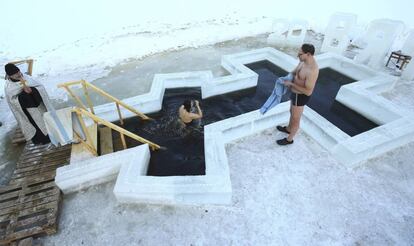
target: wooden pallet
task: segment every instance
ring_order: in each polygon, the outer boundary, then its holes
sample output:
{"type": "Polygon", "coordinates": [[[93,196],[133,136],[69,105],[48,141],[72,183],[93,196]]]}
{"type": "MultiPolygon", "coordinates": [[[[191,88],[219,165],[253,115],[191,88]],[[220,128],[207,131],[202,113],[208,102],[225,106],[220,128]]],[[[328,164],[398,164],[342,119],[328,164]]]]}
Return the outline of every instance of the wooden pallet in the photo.
{"type": "Polygon", "coordinates": [[[12,140],[12,144],[17,145],[24,143],[26,143],[26,140],[20,128],[21,127],[17,127],[14,132],[13,135],[12,140]]]}
{"type": "Polygon", "coordinates": [[[44,145],[40,147],[33,146],[30,150],[30,144],[29,149],[27,145],[17,164],[14,172],[9,183],[10,184],[14,184],[19,183],[23,181],[27,178],[31,178],[36,175],[38,178],[42,178],[42,176],[49,177],[48,175],[52,175],[54,178],[57,168],[66,164],[69,162],[70,152],[70,145],[52,149],[48,150],[44,145]]]}
{"type": "Polygon", "coordinates": [[[8,186],[0,187],[0,245],[9,244],[16,241],[34,236],[47,235],[57,232],[58,212],[62,195],[59,189],[54,182],[56,168],[63,165],[69,161],[70,155],[70,146],[66,146],[52,149],[48,149],[47,145],[37,146],[30,144],[26,144],[25,148],[16,166],[10,182],[8,186]]]}
{"type": "Polygon", "coordinates": [[[39,246],[39,244],[33,244],[33,239],[31,236],[30,238],[26,238],[21,240],[18,242],[17,241],[10,244],[10,246],[37,246],[35,245],[39,246]]]}

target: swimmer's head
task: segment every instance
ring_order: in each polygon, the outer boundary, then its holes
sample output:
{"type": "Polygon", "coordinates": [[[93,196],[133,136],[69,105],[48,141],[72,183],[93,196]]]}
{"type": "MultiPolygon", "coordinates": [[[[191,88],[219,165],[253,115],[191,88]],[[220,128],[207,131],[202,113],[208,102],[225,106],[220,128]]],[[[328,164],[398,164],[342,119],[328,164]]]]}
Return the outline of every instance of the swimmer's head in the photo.
{"type": "Polygon", "coordinates": [[[191,100],[185,100],[183,104],[186,111],[189,112],[191,111],[191,103],[192,105],[191,100]]]}

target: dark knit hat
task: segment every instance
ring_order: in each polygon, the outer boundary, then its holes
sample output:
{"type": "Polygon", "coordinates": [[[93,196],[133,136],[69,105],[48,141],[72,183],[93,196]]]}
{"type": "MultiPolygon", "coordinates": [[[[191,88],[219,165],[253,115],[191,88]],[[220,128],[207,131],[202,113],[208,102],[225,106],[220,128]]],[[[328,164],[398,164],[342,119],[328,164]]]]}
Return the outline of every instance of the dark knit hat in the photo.
{"type": "Polygon", "coordinates": [[[9,76],[13,75],[19,72],[20,70],[17,66],[11,63],[9,63],[5,65],[5,71],[8,76],[9,76]]]}

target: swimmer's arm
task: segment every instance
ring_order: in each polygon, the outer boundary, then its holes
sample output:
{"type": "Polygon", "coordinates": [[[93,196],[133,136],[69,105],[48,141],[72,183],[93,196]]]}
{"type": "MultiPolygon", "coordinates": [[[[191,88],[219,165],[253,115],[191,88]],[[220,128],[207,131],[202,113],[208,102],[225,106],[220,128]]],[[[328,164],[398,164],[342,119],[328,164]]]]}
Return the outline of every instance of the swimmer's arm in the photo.
{"type": "Polygon", "coordinates": [[[183,106],[180,106],[179,111],[178,109],[178,114],[181,119],[183,115],[183,106]]]}
{"type": "Polygon", "coordinates": [[[203,116],[203,114],[199,105],[199,103],[200,102],[196,101],[196,106],[198,111],[197,115],[196,113],[188,113],[187,115],[192,119],[201,119],[203,116]]]}
{"type": "Polygon", "coordinates": [[[201,114],[189,113],[188,114],[189,118],[194,119],[198,119],[202,118],[202,112],[201,114]]]}
{"type": "Polygon", "coordinates": [[[197,99],[196,101],[196,105],[198,112],[199,117],[202,118],[203,116],[202,110],[201,109],[199,105],[199,101],[197,99]]]}

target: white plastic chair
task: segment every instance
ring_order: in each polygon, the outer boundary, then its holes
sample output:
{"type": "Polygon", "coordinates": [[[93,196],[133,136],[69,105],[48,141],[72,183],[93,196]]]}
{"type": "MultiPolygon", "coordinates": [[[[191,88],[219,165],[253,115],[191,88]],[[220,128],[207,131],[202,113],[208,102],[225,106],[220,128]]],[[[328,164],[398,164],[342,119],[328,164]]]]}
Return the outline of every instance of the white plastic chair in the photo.
{"type": "Polygon", "coordinates": [[[411,29],[406,40],[405,41],[403,46],[401,50],[403,54],[409,55],[413,57],[414,57],[414,29],[411,29]]]}
{"type": "Polygon", "coordinates": [[[367,44],[366,48],[361,51],[361,52],[354,57],[355,61],[368,65],[374,68],[379,68],[384,65],[385,61],[384,60],[395,38],[403,31],[404,27],[404,23],[400,21],[391,20],[387,19],[377,19],[370,23],[366,32],[363,39],[367,44]]]}
{"type": "Polygon", "coordinates": [[[334,13],[330,18],[329,23],[326,29],[323,43],[321,49],[322,52],[332,52],[336,53],[341,54],[345,51],[349,44],[349,33],[356,23],[357,19],[357,15],[346,13],[334,13]]]}
{"type": "Polygon", "coordinates": [[[302,45],[304,41],[309,25],[307,21],[306,20],[302,20],[296,19],[298,20],[293,20],[290,22],[289,29],[286,40],[286,46],[295,47],[302,45]]]}
{"type": "Polygon", "coordinates": [[[267,39],[267,43],[272,45],[279,46],[283,47],[285,45],[286,41],[287,34],[289,30],[289,21],[286,19],[275,19],[273,22],[272,27],[272,31],[270,35],[269,35],[267,39]]]}
{"type": "Polygon", "coordinates": [[[299,46],[303,43],[308,27],[308,22],[304,20],[295,20],[289,21],[286,19],[276,19],[273,23],[272,30],[273,31],[269,36],[267,40],[268,44],[274,45],[282,47],[289,46],[299,46]]]}
{"type": "MultiPolygon", "coordinates": [[[[403,54],[406,54],[412,57],[414,57],[414,29],[411,29],[411,30],[401,50],[403,54]]],[[[414,60],[411,60],[408,64],[404,69],[402,73],[401,77],[406,80],[414,80],[414,60]]]]}

